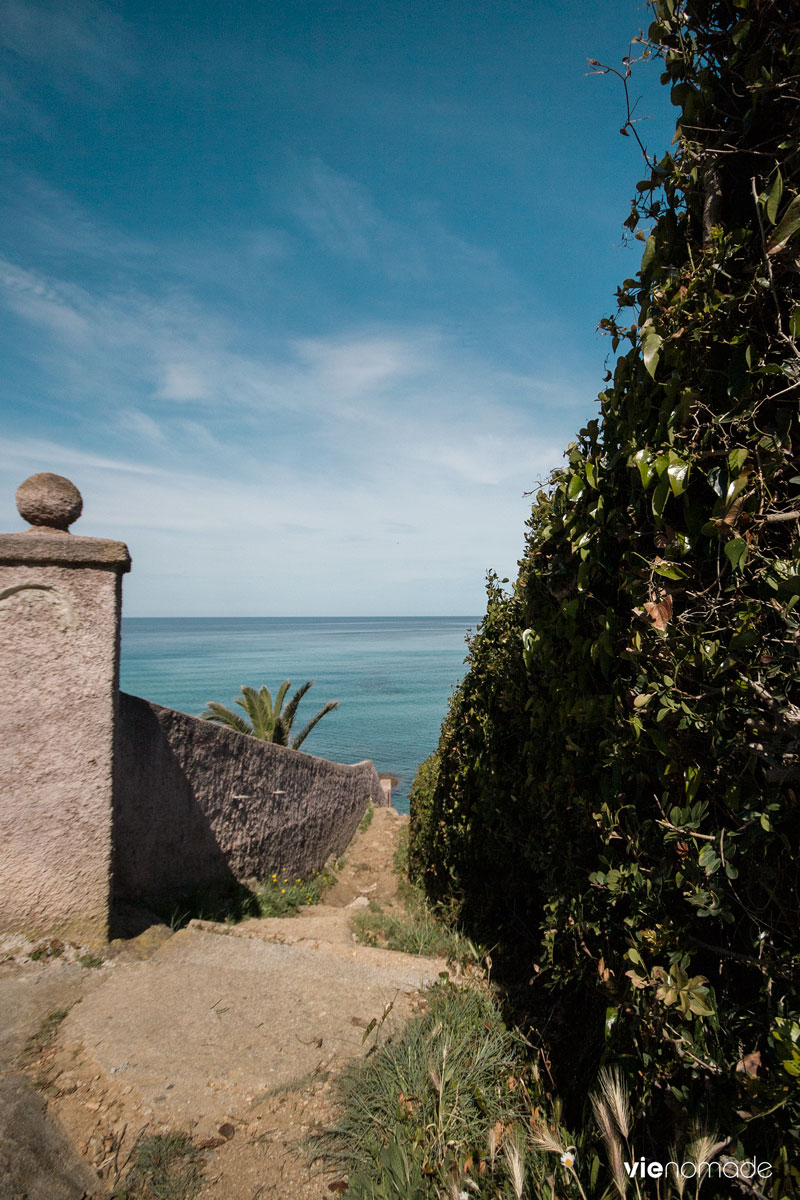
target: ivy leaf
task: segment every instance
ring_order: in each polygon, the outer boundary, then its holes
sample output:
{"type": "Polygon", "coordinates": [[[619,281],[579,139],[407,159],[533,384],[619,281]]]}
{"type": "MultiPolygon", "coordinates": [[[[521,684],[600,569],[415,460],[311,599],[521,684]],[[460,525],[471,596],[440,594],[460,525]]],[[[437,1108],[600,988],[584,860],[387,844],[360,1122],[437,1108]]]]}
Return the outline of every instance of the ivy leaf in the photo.
{"type": "Polygon", "coordinates": [[[648,453],[647,449],[641,449],[632,456],[631,463],[638,468],[642,485],[646,489],[652,477],[653,469],[648,459],[648,453]]]}
{"type": "Polygon", "coordinates": [[[686,573],[675,564],[667,563],[663,563],[655,568],[655,573],[663,577],[673,580],[681,580],[687,578],[686,573]]]}
{"type": "Polygon", "coordinates": [[[671,489],[674,496],[679,496],[685,491],[689,472],[689,466],[685,463],[677,463],[667,467],[667,473],[671,489]]]}
{"type": "Polygon", "coordinates": [[[571,476],[567,491],[567,495],[570,500],[575,500],[582,494],[584,482],[579,475],[576,474],[571,476]]]}
{"type": "MultiPolygon", "coordinates": [[[[643,361],[646,369],[651,378],[655,378],[655,374],[659,360],[663,339],[652,328],[647,330],[642,339],[642,349],[643,361]]],[[[800,226],[800,213],[798,216],[798,223],[800,226]]]]}
{"type": "Polygon", "coordinates": [[[777,217],[777,213],[783,193],[783,182],[780,170],[778,170],[774,182],[767,198],[765,211],[770,223],[774,225],[777,217]]]}
{"type": "Polygon", "coordinates": [[[655,235],[651,234],[648,238],[646,244],[642,259],[640,270],[643,275],[646,272],[655,257],[656,243],[655,235]]]}
{"type": "Polygon", "coordinates": [[[652,501],[652,510],[654,515],[659,521],[662,519],[667,500],[670,494],[670,483],[667,473],[660,480],[654,491],[652,501]]]}
{"type": "Polygon", "coordinates": [[[724,550],[725,555],[729,560],[734,570],[740,569],[745,560],[747,552],[747,544],[742,538],[734,538],[725,545],[724,550]]]}
{"type": "Polygon", "coordinates": [[[738,477],[730,482],[726,491],[725,500],[726,510],[730,508],[745,488],[747,484],[750,474],[749,470],[741,473],[738,477]]]}
{"type": "Polygon", "coordinates": [[[787,207],[780,221],[773,231],[766,248],[768,254],[774,254],[785,248],[788,242],[800,228],[800,195],[795,195],[787,207]]]}
{"type": "Polygon", "coordinates": [[[692,1013],[701,1016],[709,1016],[713,1015],[713,1009],[706,1004],[698,990],[688,993],[688,1006],[692,1013]]]}
{"type": "Polygon", "coordinates": [[[734,28],[731,36],[734,43],[737,47],[746,39],[752,25],[751,20],[740,20],[734,28]]]}

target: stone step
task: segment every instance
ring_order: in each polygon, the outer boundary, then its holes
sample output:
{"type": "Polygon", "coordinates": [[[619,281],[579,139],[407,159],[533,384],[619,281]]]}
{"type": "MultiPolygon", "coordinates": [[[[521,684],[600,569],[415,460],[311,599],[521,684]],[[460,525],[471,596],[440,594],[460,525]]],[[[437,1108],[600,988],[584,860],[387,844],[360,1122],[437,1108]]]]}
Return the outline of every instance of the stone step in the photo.
{"type": "Polygon", "coordinates": [[[358,900],[345,907],[318,904],[301,909],[295,917],[252,918],[236,925],[228,925],[202,919],[190,921],[188,928],[246,938],[257,938],[282,944],[291,945],[300,942],[313,942],[320,941],[351,946],[356,945],[351,923],[353,915],[368,906],[365,898],[362,903],[358,900]]]}
{"type": "Polygon", "coordinates": [[[265,1091],[289,1085],[308,1075],[334,1070],[346,1060],[365,1053],[372,1040],[408,1017],[412,998],[422,988],[436,981],[446,965],[441,961],[320,939],[280,944],[248,931],[255,922],[213,930],[197,922],[170,938],[147,962],[119,964],[107,980],[75,1007],[61,1026],[61,1045],[82,1043],[108,1085],[132,1090],[139,1109],[159,1121],[208,1135],[231,1113],[241,1116],[265,1091]],[[392,1007],[385,1024],[364,1042],[364,1033],[372,1020],[380,1022],[388,1006],[392,1007]]]}

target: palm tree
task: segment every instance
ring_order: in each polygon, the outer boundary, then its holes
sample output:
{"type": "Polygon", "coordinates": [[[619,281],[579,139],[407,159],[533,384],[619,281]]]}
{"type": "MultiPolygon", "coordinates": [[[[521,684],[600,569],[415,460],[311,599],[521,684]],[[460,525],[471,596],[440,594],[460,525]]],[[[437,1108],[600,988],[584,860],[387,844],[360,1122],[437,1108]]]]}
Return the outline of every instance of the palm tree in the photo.
{"type": "Polygon", "coordinates": [[[246,735],[297,749],[316,725],[326,714],[339,706],[339,701],[330,701],[315,715],[295,738],[290,741],[291,729],[299,703],[314,682],[308,681],[299,687],[283,709],[283,703],[291,683],[286,679],[278,689],[274,702],[268,688],[264,685],[257,692],[253,687],[241,686],[242,696],[235,701],[247,714],[249,721],[224,705],[210,701],[201,718],[224,725],[246,735]]]}

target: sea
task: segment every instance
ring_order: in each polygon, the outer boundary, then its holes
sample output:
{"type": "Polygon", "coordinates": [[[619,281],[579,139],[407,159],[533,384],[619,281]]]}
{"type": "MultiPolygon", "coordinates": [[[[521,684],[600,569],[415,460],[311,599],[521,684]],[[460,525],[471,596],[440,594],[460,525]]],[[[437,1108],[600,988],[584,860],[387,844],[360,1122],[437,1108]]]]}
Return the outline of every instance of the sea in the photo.
{"type": "Polygon", "coordinates": [[[283,680],[291,679],[290,694],[307,679],[315,682],[298,707],[294,728],[297,733],[328,700],[339,700],[339,707],[325,716],[304,741],[301,751],[347,764],[371,758],[379,773],[394,776],[393,802],[400,812],[408,812],[408,793],[418,765],[435,750],[451,692],[465,674],[466,633],[477,626],[480,617],[434,617],[262,618],[122,618],[121,686],[124,691],[192,715],[199,715],[211,700],[240,711],[234,703],[243,684],[257,688],[265,683],[273,695],[283,680]]]}

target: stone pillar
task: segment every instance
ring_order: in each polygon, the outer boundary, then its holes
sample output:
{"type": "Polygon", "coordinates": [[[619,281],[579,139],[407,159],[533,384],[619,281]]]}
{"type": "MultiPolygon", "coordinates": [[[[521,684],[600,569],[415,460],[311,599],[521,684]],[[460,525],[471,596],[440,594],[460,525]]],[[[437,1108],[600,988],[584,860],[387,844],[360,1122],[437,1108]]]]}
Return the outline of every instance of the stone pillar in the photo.
{"type": "Polygon", "coordinates": [[[17,490],[17,509],[32,527],[24,532],[0,535],[0,928],[67,938],[91,946],[107,941],[111,884],[113,752],[118,694],[119,644],[122,574],[131,568],[127,547],[119,542],[71,535],[69,528],[83,509],[80,493],[68,479],[47,472],[29,477],[17,490]]]}

